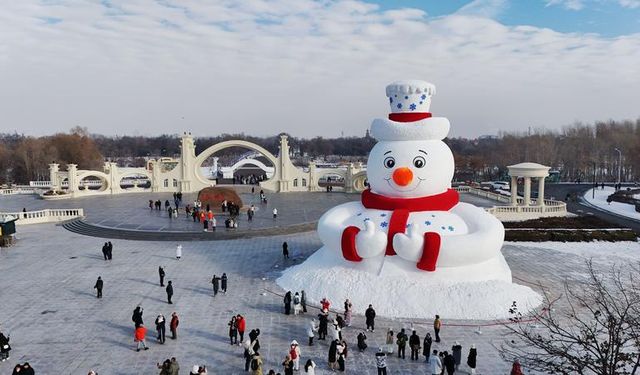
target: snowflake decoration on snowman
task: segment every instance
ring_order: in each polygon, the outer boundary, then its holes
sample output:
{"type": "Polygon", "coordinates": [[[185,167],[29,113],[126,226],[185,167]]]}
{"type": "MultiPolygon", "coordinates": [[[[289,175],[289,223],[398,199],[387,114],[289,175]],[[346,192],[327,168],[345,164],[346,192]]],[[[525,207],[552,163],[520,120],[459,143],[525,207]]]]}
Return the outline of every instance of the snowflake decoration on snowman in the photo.
{"type": "MultiPolygon", "coordinates": [[[[371,127],[371,135],[379,141],[370,152],[367,167],[369,188],[362,193],[361,201],[344,204],[331,209],[319,220],[318,233],[326,247],[333,249],[349,262],[361,263],[360,267],[380,272],[389,257],[401,259],[416,270],[427,272],[436,272],[441,269],[471,265],[493,260],[506,267],[500,251],[504,237],[504,227],[500,221],[480,208],[459,201],[458,193],[450,187],[454,172],[454,160],[451,150],[442,140],[448,135],[450,124],[446,118],[432,116],[429,109],[436,86],[424,81],[409,80],[395,82],[385,87],[391,110],[388,119],[375,119],[371,127]]],[[[507,267],[501,278],[510,280],[510,272],[507,267]]]]}

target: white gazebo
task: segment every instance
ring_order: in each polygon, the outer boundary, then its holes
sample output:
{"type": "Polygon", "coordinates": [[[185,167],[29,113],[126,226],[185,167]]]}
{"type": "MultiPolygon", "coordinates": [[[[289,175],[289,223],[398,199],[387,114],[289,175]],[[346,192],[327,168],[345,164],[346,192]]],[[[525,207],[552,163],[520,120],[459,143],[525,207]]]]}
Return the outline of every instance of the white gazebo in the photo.
{"type": "Polygon", "coordinates": [[[536,206],[544,206],[544,187],[545,179],[549,174],[550,167],[535,163],[529,162],[518,163],[507,167],[511,178],[511,206],[518,206],[517,183],[518,178],[522,177],[524,180],[524,195],[522,203],[523,206],[531,206],[531,178],[538,178],[538,197],[536,201],[536,206]]]}

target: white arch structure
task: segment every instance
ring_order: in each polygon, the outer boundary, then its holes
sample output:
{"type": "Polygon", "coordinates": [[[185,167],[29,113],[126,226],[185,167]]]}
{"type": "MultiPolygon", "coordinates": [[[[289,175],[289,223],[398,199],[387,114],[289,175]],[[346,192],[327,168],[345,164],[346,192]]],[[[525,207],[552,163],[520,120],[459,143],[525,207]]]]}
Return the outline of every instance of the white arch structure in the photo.
{"type": "Polygon", "coordinates": [[[248,165],[252,165],[264,171],[267,176],[267,179],[272,177],[273,173],[274,173],[275,169],[274,167],[269,167],[259,160],[255,159],[243,159],[238,161],[230,167],[219,167],[219,169],[223,174],[223,178],[232,178],[233,173],[242,167],[248,165]]]}
{"type": "MultiPolygon", "coordinates": [[[[318,184],[320,177],[328,175],[338,175],[344,178],[346,192],[354,192],[364,190],[364,183],[358,183],[366,173],[364,166],[360,163],[353,163],[337,168],[320,168],[311,163],[307,169],[294,166],[289,157],[288,137],[281,134],[279,151],[277,156],[257,144],[243,140],[229,140],[210,146],[196,156],[193,137],[185,133],[181,138],[181,156],[177,159],[167,159],[149,160],[146,167],[138,168],[119,168],[116,163],[105,162],[102,171],[78,170],[76,164],[67,164],[67,171],[61,171],[58,163],[49,164],[50,182],[38,182],[38,186],[47,187],[56,191],[65,191],[64,197],[141,192],[197,192],[205,187],[214,186],[216,182],[208,179],[203,174],[201,167],[205,160],[219,151],[232,147],[245,148],[262,155],[273,165],[271,176],[268,180],[260,182],[260,188],[270,191],[282,192],[303,191],[322,191],[318,184]],[[123,189],[120,185],[122,180],[132,176],[145,176],[151,183],[151,188],[143,188],[136,185],[132,188],[123,189]],[[100,190],[80,189],[82,179],[91,176],[99,178],[102,182],[100,190]],[[176,167],[170,170],[165,170],[160,166],[168,161],[176,163],[176,167]],[[63,184],[64,179],[68,180],[68,184],[63,184]]],[[[230,168],[234,170],[243,165],[252,164],[268,172],[269,167],[259,160],[249,158],[238,161],[230,168]]],[[[58,200],[61,195],[55,195],[58,200]]]]}

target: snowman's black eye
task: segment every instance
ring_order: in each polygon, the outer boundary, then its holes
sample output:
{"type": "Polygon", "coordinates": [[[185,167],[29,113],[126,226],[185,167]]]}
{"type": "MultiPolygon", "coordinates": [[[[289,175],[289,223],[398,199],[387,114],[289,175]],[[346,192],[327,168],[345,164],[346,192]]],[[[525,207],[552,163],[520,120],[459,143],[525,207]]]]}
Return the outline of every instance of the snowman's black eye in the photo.
{"type": "Polygon", "coordinates": [[[395,159],[392,157],[388,157],[384,159],[384,166],[387,168],[393,168],[395,165],[395,159]]]}
{"type": "Polygon", "coordinates": [[[421,156],[418,156],[414,158],[413,163],[416,168],[422,168],[424,167],[426,163],[425,158],[421,156]]]}

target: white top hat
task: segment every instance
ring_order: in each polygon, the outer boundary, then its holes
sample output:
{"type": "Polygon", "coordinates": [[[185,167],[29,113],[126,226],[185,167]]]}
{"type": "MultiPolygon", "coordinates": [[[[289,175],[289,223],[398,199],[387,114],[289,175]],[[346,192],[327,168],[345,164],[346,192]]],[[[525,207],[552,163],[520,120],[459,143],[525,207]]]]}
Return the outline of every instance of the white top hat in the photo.
{"type": "Polygon", "coordinates": [[[387,119],[375,119],[372,124],[371,129],[372,136],[380,141],[427,140],[441,140],[447,136],[450,125],[448,119],[441,117],[433,117],[429,111],[432,97],[435,93],[435,86],[425,81],[415,80],[401,80],[389,84],[386,88],[386,94],[389,100],[391,111],[387,119]]]}

